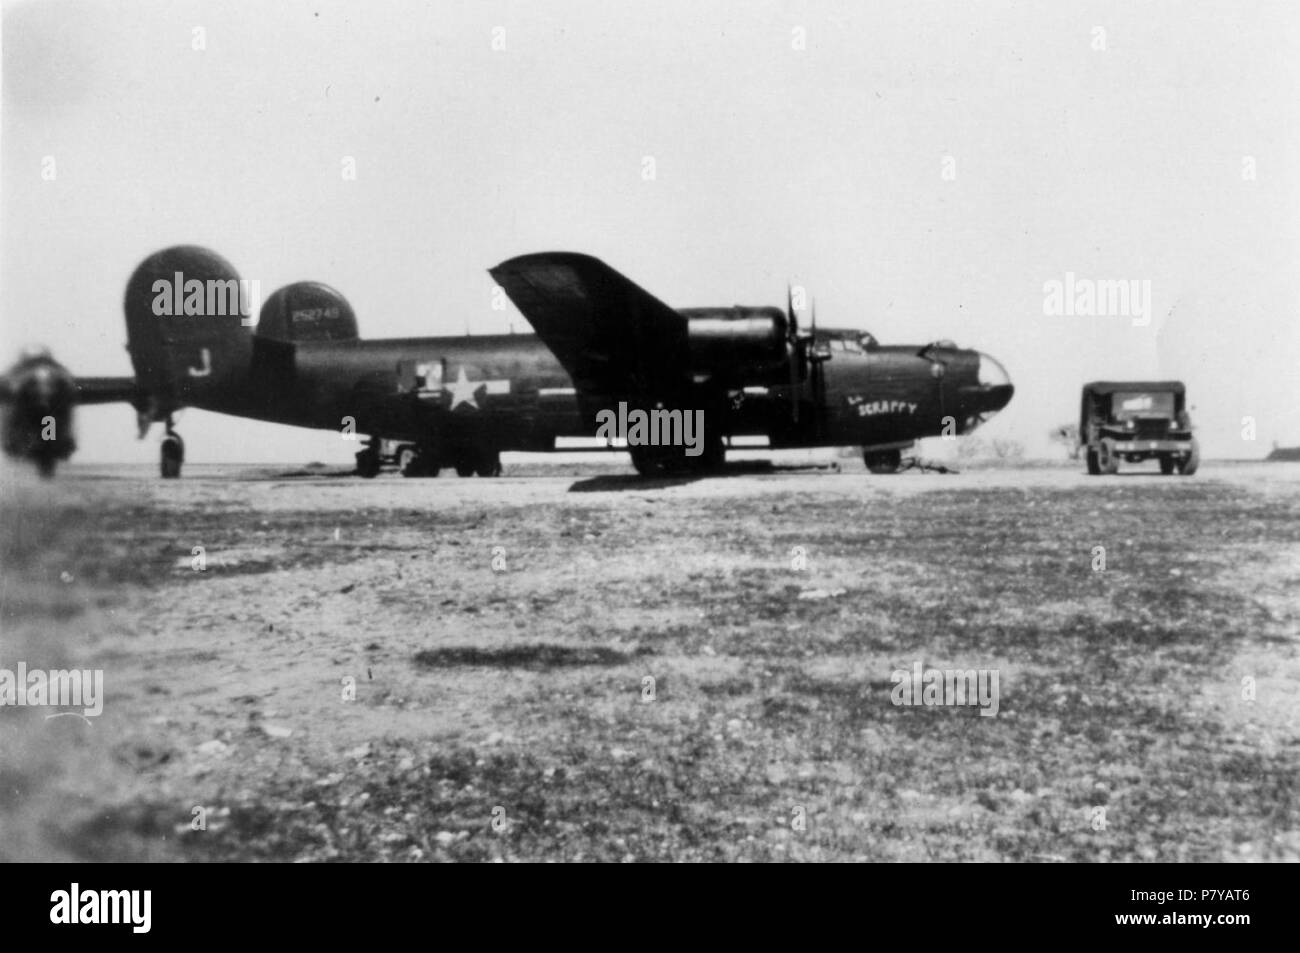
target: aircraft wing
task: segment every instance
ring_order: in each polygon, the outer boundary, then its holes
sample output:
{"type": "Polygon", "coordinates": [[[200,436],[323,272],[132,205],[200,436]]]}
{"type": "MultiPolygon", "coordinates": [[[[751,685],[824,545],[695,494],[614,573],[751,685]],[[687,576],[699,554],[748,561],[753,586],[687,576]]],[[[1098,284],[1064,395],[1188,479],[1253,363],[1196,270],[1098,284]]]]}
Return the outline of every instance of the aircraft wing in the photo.
{"type": "Polygon", "coordinates": [[[99,404],[117,402],[127,402],[134,403],[141,392],[135,378],[111,377],[77,377],[75,381],[78,405],[99,404]]]}
{"type": "Polygon", "coordinates": [[[577,253],[551,252],[514,257],[489,271],[572,378],[585,410],[622,398],[638,404],[662,401],[667,406],[682,406],[691,385],[688,355],[688,323],[683,316],[598,259],[577,253]]]}
{"type": "MultiPolygon", "coordinates": [[[[54,365],[55,373],[71,383],[76,393],[76,403],[80,405],[119,402],[134,403],[141,394],[135,378],[120,378],[88,377],[74,378],[58,365],[54,365]]],[[[15,400],[20,383],[14,372],[0,375],[0,403],[8,403],[15,400]]]]}

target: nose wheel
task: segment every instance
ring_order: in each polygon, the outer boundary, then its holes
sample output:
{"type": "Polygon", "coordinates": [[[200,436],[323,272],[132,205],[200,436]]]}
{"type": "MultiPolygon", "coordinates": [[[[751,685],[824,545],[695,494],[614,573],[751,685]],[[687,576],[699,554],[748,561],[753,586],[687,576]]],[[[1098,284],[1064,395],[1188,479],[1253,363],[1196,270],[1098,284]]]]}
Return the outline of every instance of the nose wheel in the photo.
{"type": "Polygon", "coordinates": [[[890,474],[897,473],[902,465],[901,450],[896,449],[881,451],[864,451],[863,458],[867,469],[874,474],[890,474]]]}

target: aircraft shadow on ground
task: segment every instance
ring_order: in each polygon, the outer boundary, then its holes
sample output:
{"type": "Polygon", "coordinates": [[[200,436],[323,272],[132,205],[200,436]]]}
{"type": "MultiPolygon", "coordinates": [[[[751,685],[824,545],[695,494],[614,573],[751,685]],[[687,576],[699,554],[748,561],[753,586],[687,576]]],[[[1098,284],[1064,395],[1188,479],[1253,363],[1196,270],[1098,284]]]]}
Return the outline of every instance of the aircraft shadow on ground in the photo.
{"type": "Polygon", "coordinates": [[[828,467],[824,465],[775,465],[768,461],[744,461],[727,464],[720,468],[701,472],[648,477],[637,474],[608,474],[578,480],[568,488],[570,493],[645,490],[659,489],[688,484],[704,479],[710,479],[757,475],[769,475],[787,473],[840,472],[838,467],[828,467]]]}
{"type": "MultiPolygon", "coordinates": [[[[569,492],[591,492],[656,489],[689,484],[702,479],[798,473],[831,473],[842,472],[838,465],[812,464],[793,464],[779,465],[763,460],[730,462],[719,468],[706,471],[658,476],[645,476],[635,473],[603,474],[579,479],[570,486],[569,492]]],[[[355,470],[340,468],[299,468],[290,470],[266,469],[250,469],[237,475],[242,482],[278,482],[286,480],[337,480],[357,477],[355,470]]],[[[530,475],[514,476],[507,472],[504,479],[528,479],[530,475]]]]}

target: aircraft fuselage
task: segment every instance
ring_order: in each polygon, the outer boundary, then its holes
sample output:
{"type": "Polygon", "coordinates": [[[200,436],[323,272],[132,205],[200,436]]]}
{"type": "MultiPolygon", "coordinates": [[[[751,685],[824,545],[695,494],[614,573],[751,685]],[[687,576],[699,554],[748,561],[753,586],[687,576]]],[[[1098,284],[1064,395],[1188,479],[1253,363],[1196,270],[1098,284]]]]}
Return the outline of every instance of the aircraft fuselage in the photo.
{"type": "MultiPolygon", "coordinates": [[[[207,410],[291,425],[363,433],[419,443],[447,439],[487,444],[500,451],[541,451],[554,449],[557,437],[592,437],[595,428],[580,406],[572,379],[547,347],[535,336],[520,334],[267,344],[281,353],[259,360],[257,343],[242,382],[220,374],[221,386],[184,388],[180,401],[207,410]]],[[[717,397],[705,410],[705,428],[720,437],[762,436],[775,447],[892,444],[934,435],[967,433],[1010,398],[1010,382],[980,377],[992,359],[975,351],[948,347],[880,346],[861,348],[853,331],[823,331],[817,337],[830,356],[805,370],[794,388],[789,383],[743,386],[719,385],[717,397]],[[793,392],[799,393],[798,421],[791,412],[793,392]]]]}

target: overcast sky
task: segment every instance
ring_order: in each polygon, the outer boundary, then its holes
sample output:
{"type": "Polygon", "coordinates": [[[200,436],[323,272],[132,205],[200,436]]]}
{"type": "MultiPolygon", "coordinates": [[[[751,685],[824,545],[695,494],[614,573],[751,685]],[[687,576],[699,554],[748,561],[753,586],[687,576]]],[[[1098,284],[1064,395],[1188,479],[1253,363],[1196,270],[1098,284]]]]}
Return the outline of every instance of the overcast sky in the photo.
{"type": "MultiPolygon", "coordinates": [[[[1075,417],[1080,384],[1092,378],[1174,377],[1186,380],[1207,455],[1261,457],[1275,440],[1300,444],[1300,65],[1300,4],[1214,3],[773,3],[375,2],[244,3],[63,1],[4,4],[0,192],[0,357],[41,341],[77,374],[130,375],[121,305],[126,278],[145,255],[176,242],[211,246],[268,293],[291,280],[322,279],[350,298],[366,337],[528,330],[516,312],[493,311],[489,266],[520,253],[559,248],[596,254],[671,305],[782,304],[787,279],[810,288],[822,325],[867,328],[886,344],[949,338],[997,355],[1018,385],[1014,401],[984,433],[1022,440],[1031,452],[1048,453],[1048,429],[1075,417]],[[1153,320],[1141,328],[1129,316],[1046,316],[1044,284],[1075,279],[1150,281],[1153,320]],[[1257,418],[1257,442],[1240,439],[1245,416],[1257,418]]],[[[190,461],[349,461],[356,448],[336,436],[188,412],[180,420],[190,461]]],[[[133,410],[123,405],[79,411],[80,460],[156,460],[156,442],[136,443],[133,410]]]]}

